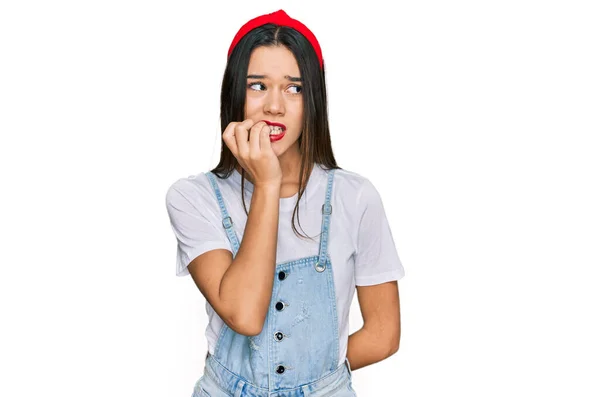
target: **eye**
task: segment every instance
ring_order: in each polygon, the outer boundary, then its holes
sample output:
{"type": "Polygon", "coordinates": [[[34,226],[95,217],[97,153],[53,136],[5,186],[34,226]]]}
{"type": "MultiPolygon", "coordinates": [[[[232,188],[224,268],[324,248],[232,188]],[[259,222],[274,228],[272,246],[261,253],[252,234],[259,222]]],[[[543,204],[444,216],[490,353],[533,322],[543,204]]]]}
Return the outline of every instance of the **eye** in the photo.
{"type": "Polygon", "coordinates": [[[302,86],[298,85],[293,85],[288,88],[295,89],[296,89],[296,92],[293,92],[293,94],[301,94],[302,92],[302,86]]]}
{"type": "Polygon", "coordinates": [[[259,90],[265,88],[264,84],[263,84],[260,82],[253,82],[248,84],[248,88],[255,91],[258,90],[252,87],[257,87],[255,86],[261,87],[257,89],[259,90]]]}

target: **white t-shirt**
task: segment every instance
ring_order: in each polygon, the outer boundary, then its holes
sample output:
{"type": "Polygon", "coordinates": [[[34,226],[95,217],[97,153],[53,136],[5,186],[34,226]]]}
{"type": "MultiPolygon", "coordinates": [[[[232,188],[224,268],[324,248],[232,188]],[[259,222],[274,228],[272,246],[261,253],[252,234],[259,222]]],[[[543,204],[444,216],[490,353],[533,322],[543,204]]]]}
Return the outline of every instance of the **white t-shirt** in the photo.
{"type": "MultiPolygon", "coordinates": [[[[349,312],[356,286],[368,286],[401,279],[405,273],[398,255],[380,196],[373,184],[365,177],[345,169],[336,169],[332,187],[330,228],[329,233],[328,250],[332,264],[338,312],[339,352],[339,365],[345,361],[349,331],[349,312]]],[[[215,194],[206,175],[201,173],[176,180],[169,188],[166,195],[166,205],[172,228],[177,239],[176,276],[189,276],[187,266],[194,258],[207,251],[221,248],[233,251],[222,223],[222,217],[215,194]]],[[[292,228],[291,220],[298,193],[288,198],[280,198],[280,207],[276,262],[280,263],[319,254],[319,240],[322,222],[322,205],[325,201],[327,182],[326,172],[316,162],[299,205],[300,225],[295,218],[296,229],[302,234],[313,237],[314,241],[296,236],[292,228]]],[[[228,179],[215,178],[241,244],[247,218],[241,199],[241,174],[235,169],[228,179]]],[[[206,308],[209,319],[206,334],[209,352],[213,355],[219,333],[224,323],[207,301],[206,308]]],[[[246,207],[250,210],[251,196],[254,186],[246,179],[244,183],[246,207]]]]}

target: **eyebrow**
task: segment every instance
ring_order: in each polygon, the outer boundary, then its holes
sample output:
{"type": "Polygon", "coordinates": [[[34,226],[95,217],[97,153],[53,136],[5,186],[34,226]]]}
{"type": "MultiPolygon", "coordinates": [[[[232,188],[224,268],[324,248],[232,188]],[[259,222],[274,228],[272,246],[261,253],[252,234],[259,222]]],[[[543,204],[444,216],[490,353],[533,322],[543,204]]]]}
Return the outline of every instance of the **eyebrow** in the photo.
{"type": "MultiPolygon", "coordinates": [[[[251,78],[258,79],[264,79],[268,77],[265,75],[260,75],[252,74],[247,76],[248,79],[253,79],[251,78]]],[[[287,75],[283,77],[286,78],[288,80],[295,82],[300,82],[303,80],[299,77],[292,77],[288,75],[287,75]]]]}

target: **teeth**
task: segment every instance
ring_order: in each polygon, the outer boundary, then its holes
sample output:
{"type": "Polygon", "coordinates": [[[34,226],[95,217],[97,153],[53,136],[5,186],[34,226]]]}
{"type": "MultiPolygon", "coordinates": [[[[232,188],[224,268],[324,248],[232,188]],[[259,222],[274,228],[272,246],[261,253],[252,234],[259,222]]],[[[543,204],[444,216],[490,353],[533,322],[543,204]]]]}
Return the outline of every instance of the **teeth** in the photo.
{"type": "Polygon", "coordinates": [[[270,126],[271,130],[270,135],[274,135],[281,134],[283,130],[281,127],[277,126],[270,126]]]}

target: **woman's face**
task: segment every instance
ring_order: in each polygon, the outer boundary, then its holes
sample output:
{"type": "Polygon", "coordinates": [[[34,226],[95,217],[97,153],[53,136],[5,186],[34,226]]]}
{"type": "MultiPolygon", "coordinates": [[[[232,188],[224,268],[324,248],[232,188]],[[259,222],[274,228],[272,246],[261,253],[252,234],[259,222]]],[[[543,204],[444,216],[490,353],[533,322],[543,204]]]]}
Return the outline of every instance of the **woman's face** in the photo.
{"type": "Polygon", "coordinates": [[[275,141],[271,141],[272,148],[278,157],[292,147],[298,148],[297,141],[302,129],[303,113],[302,84],[300,80],[300,72],[294,55],[284,46],[261,46],[253,50],[249,62],[246,94],[245,119],[251,119],[256,123],[262,120],[284,124],[286,128],[282,139],[275,141]]]}

